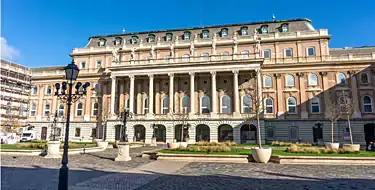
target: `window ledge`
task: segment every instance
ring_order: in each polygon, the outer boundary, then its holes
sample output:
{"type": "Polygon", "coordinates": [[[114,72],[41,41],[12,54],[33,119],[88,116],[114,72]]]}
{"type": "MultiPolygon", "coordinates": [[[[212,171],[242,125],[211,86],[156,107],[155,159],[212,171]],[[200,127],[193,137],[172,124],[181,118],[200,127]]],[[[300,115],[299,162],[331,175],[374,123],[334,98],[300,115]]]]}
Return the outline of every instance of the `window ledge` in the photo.
{"type": "Polygon", "coordinates": [[[307,92],[319,92],[323,90],[319,88],[318,88],[310,88],[305,91],[307,92]]]}
{"type": "Polygon", "coordinates": [[[276,91],[274,90],[263,90],[263,93],[276,93],[276,91]]]}
{"type": "Polygon", "coordinates": [[[287,90],[282,90],[282,92],[299,92],[299,90],[295,89],[285,89],[287,90]]]}
{"type": "Polygon", "coordinates": [[[357,89],[364,90],[373,90],[374,88],[375,87],[367,86],[361,86],[357,89]]]}

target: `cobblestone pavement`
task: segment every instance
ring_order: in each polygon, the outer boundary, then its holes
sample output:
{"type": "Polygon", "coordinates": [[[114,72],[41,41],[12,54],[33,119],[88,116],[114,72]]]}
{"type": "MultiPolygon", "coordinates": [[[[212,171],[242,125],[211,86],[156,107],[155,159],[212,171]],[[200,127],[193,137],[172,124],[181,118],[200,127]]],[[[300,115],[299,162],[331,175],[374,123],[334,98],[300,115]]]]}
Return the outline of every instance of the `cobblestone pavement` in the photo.
{"type": "MultiPolygon", "coordinates": [[[[92,190],[105,189],[109,190],[136,189],[140,190],[163,189],[205,189],[209,190],[224,189],[315,189],[319,190],[328,189],[375,189],[375,166],[337,165],[283,165],[270,163],[266,164],[257,164],[253,163],[241,164],[217,163],[180,163],[169,161],[154,161],[139,157],[141,151],[153,149],[156,147],[131,148],[132,162],[113,162],[117,149],[109,149],[103,152],[86,155],[80,155],[70,156],[69,165],[70,169],[69,178],[70,190],[92,190]]],[[[60,164],[60,159],[46,159],[39,157],[22,157],[2,156],[1,189],[57,189],[58,171],[60,164]]]]}

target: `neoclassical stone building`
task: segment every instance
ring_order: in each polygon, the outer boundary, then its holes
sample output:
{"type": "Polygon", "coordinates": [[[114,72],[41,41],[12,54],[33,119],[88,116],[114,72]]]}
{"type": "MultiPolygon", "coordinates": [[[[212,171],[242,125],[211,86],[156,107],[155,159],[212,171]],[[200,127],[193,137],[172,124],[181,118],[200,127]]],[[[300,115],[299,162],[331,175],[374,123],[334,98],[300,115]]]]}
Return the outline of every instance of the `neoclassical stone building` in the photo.
{"type": "MultiPolygon", "coordinates": [[[[90,37],[87,45],[83,48],[75,48],[70,55],[80,69],[79,81],[91,83],[93,89],[83,98],[73,104],[71,116],[71,140],[87,139],[91,136],[112,141],[118,138],[120,121],[116,115],[126,108],[133,114],[127,125],[127,133],[130,140],[150,142],[154,133],[158,141],[167,142],[189,138],[194,141],[220,141],[231,140],[241,143],[255,143],[257,125],[254,119],[258,101],[263,111],[260,125],[262,141],[296,141],[321,142],[330,140],[331,130],[328,111],[332,103],[330,93],[338,100],[344,92],[353,102],[352,128],[354,141],[364,144],[365,140],[374,139],[375,117],[374,101],[375,91],[375,48],[368,47],[354,48],[329,48],[330,36],[327,29],[315,29],[309,19],[293,19],[191,28],[130,33],[90,37]],[[258,93],[262,98],[256,98],[258,93]]],[[[33,68],[33,86],[31,100],[31,107],[36,107],[35,114],[30,116],[30,122],[40,131],[48,131],[51,123],[46,121],[47,114],[57,111],[62,117],[67,109],[53,96],[55,83],[62,81],[64,73],[59,67],[33,68]]],[[[349,141],[347,122],[342,118],[335,122],[334,134],[336,141],[344,142],[349,141]]],[[[341,106],[338,101],[337,110],[341,106]]]]}

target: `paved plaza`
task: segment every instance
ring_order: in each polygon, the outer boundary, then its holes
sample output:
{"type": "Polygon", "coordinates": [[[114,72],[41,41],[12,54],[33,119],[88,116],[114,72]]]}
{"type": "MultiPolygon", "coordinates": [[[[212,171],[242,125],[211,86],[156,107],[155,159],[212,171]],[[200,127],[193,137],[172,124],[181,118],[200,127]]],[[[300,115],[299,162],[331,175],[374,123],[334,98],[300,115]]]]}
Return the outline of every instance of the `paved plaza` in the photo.
{"type": "MultiPolygon", "coordinates": [[[[69,165],[70,169],[69,178],[69,189],[76,190],[121,189],[137,189],[141,190],[156,189],[271,189],[368,189],[375,189],[375,166],[335,165],[283,165],[270,163],[266,164],[249,163],[245,164],[211,163],[181,162],[163,160],[155,161],[140,157],[142,151],[154,149],[156,147],[142,147],[131,149],[132,160],[128,162],[113,162],[117,149],[108,149],[104,152],[81,155],[73,155],[69,157],[69,165]]],[[[1,156],[1,189],[57,189],[58,175],[58,169],[60,165],[60,159],[46,159],[39,157],[1,156]]]]}

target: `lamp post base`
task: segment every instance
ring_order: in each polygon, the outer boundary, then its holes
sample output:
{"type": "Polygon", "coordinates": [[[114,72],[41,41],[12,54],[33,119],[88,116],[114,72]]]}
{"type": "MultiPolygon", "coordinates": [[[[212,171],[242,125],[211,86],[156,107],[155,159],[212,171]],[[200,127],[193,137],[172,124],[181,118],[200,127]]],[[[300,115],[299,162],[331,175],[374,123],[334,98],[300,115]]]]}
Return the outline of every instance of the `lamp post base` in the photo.
{"type": "Polygon", "coordinates": [[[47,155],[43,158],[61,158],[60,151],[59,152],[60,148],[60,142],[58,141],[50,141],[47,143],[48,145],[47,155]]]}
{"type": "Polygon", "coordinates": [[[157,146],[156,139],[154,136],[151,140],[151,142],[150,146],[157,146]]]}
{"type": "Polygon", "coordinates": [[[115,161],[130,161],[131,159],[130,155],[129,154],[129,150],[130,146],[129,143],[125,142],[124,144],[124,142],[120,142],[118,145],[118,154],[116,158],[115,157],[115,161]]]}

